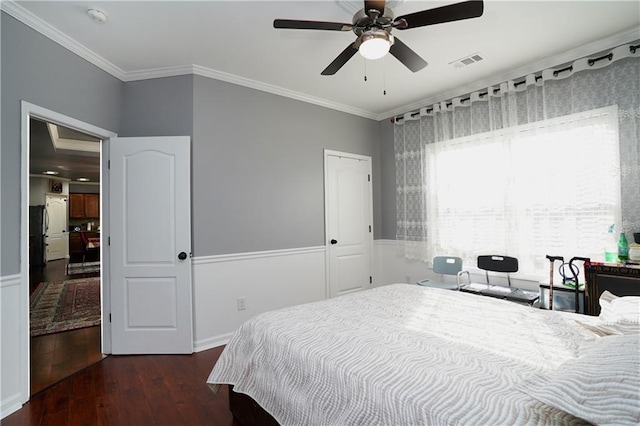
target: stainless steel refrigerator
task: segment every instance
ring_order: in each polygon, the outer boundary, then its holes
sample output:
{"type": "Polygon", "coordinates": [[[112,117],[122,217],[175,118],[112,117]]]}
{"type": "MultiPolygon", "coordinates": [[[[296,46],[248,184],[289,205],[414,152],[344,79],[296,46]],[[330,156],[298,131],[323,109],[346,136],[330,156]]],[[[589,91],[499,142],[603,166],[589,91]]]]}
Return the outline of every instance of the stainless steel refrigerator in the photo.
{"type": "Polygon", "coordinates": [[[29,206],[29,263],[31,267],[36,266],[42,266],[46,265],[45,247],[46,219],[46,209],[44,205],[29,206]]]}

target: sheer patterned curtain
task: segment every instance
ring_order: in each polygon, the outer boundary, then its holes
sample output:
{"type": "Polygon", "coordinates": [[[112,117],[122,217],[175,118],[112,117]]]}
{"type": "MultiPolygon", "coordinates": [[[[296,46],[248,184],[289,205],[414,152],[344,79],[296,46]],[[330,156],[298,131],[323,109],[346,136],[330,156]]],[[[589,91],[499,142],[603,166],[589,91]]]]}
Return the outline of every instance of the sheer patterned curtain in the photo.
{"type": "Polygon", "coordinates": [[[593,255],[579,251],[584,247],[598,245],[604,249],[606,228],[596,232],[602,224],[591,222],[598,214],[583,217],[581,212],[595,208],[584,204],[580,194],[586,190],[598,192],[602,202],[598,208],[608,211],[605,222],[615,216],[617,228],[626,230],[628,237],[640,230],[640,63],[636,49],[632,45],[619,47],[595,61],[586,57],[561,70],[546,70],[517,83],[510,81],[483,91],[428,107],[397,120],[394,133],[397,181],[397,240],[406,257],[429,262],[435,254],[460,254],[467,264],[474,264],[477,254],[505,254],[520,257],[522,272],[537,275],[543,266],[545,253],[572,256],[593,255]],[[504,231],[502,236],[488,235],[496,226],[463,227],[461,220],[447,217],[453,212],[451,205],[474,206],[501,205],[510,217],[508,221],[487,213],[488,209],[469,210],[476,218],[486,213],[489,223],[499,223],[504,231]],[[530,207],[512,208],[519,200],[546,209],[556,206],[549,214],[563,220],[530,222],[530,207]],[[466,182],[467,189],[483,182],[484,188],[465,192],[467,200],[456,198],[455,182],[466,182]],[[609,173],[608,184],[588,180],[596,175],[583,168],[609,173]],[[570,234],[579,241],[556,241],[570,234]],[[599,140],[614,140],[615,146],[604,146],[599,140]],[[568,173],[572,165],[583,164],[582,168],[568,173]],[[552,253],[555,247],[571,252],[552,253]]]}

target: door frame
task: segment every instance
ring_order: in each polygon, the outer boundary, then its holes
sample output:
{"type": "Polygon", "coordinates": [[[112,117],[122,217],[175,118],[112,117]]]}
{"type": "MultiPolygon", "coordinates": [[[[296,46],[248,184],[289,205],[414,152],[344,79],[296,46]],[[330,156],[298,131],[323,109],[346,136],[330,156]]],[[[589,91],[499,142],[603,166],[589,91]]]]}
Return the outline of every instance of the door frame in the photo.
{"type": "MultiPolygon", "coordinates": [[[[20,303],[19,332],[20,337],[18,343],[20,364],[17,368],[20,384],[20,402],[24,405],[30,398],[30,340],[29,317],[29,259],[28,240],[29,223],[28,219],[29,209],[29,182],[30,146],[29,121],[31,117],[57,124],[97,137],[101,139],[101,200],[100,205],[101,213],[101,231],[108,235],[109,212],[108,203],[108,173],[108,139],[118,135],[115,133],[22,100],[21,105],[21,201],[20,216],[21,220],[20,239],[20,303]]],[[[111,353],[111,332],[107,314],[110,310],[109,306],[110,300],[108,296],[110,291],[108,271],[109,259],[109,250],[101,250],[102,271],[101,276],[101,288],[102,318],[101,325],[102,353],[111,353]]]]}
{"type": "MultiPolygon", "coordinates": [[[[324,215],[325,221],[324,232],[325,242],[324,240],[325,252],[325,299],[331,298],[331,286],[329,238],[329,222],[328,199],[329,195],[328,172],[328,156],[334,156],[341,157],[363,161],[367,162],[368,173],[373,180],[372,169],[372,157],[368,156],[338,151],[334,150],[324,149],[323,163],[324,171],[324,215]]],[[[370,258],[369,267],[369,275],[373,278],[373,229],[369,241],[369,254],[370,258]]],[[[373,226],[373,192],[372,185],[369,185],[369,198],[371,202],[369,209],[369,218],[372,228],[373,226]]]]}

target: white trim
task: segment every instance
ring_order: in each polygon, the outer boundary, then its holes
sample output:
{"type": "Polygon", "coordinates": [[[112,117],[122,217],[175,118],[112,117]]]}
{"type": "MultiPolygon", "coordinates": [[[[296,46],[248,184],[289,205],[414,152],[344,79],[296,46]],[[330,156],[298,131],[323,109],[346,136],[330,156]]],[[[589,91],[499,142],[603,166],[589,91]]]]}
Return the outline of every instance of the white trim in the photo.
{"type": "Polygon", "coordinates": [[[381,113],[377,113],[330,101],[280,87],[264,83],[197,65],[185,65],[145,70],[125,71],[110,62],[41,19],[12,0],[0,1],[0,9],[43,35],[124,82],[183,75],[197,75],[228,82],[262,91],[378,121],[379,121],[447,99],[495,85],[511,79],[516,78],[567,62],[638,39],[637,27],[594,42],[585,44],[558,55],[543,59],[511,71],[470,83],[460,87],[431,96],[422,100],[381,113]]]}
{"type": "Polygon", "coordinates": [[[43,178],[51,180],[61,181],[62,182],[72,182],[71,179],[62,177],[58,177],[57,175],[37,174],[30,174],[29,177],[43,178]]]}
{"type": "Polygon", "coordinates": [[[322,252],[326,249],[325,246],[317,246],[315,247],[311,247],[288,249],[262,251],[258,252],[250,252],[230,254],[193,257],[192,261],[192,265],[199,265],[233,261],[266,258],[278,256],[285,256],[310,253],[322,252]]]}
{"type": "Polygon", "coordinates": [[[327,100],[284,88],[209,68],[198,65],[184,65],[180,66],[134,71],[125,73],[124,81],[134,81],[150,79],[186,75],[197,75],[203,77],[226,82],[245,87],[293,99],[374,120],[379,116],[375,113],[339,103],[332,102],[327,100]]]}
{"type": "Polygon", "coordinates": [[[122,81],[127,82],[151,79],[169,77],[188,75],[196,74],[194,69],[196,65],[181,65],[177,66],[140,70],[132,71],[124,73],[122,81]]]}
{"type": "Polygon", "coordinates": [[[374,244],[377,245],[383,246],[387,245],[392,246],[396,246],[398,245],[398,241],[397,240],[387,239],[376,239],[378,240],[374,240],[374,244]]]}
{"type": "Polygon", "coordinates": [[[41,34],[96,66],[117,78],[124,81],[125,73],[124,71],[83,45],[51,25],[12,0],[0,1],[0,9],[41,34]]]}
{"type": "Polygon", "coordinates": [[[99,153],[100,151],[100,141],[90,141],[67,139],[59,137],[58,127],[50,123],[46,123],[46,125],[50,135],[54,150],[66,150],[99,153]]]}
{"type": "Polygon", "coordinates": [[[125,71],[105,59],[99,55],[49,24],[12,0],[0,1],[1,9],[21,22],[106,72],[124,82],[143,80],[184,75],[197,75],[243,86],[316,105],[375,120],[378,115],[373,112],[311,96],[277,86],[249,79],[198,65],[182,65],[170,67],[130,71],[125,71]]]}
{"type": "Polygon", "coordinates": [[[16,393],[11,395],[11,396],[0,401],[0,419],[2,419],[17,411],[21,409],[23,404],[21,401],[21,397],[20,393],[16,393]]]}
{"type": "Polygon", "coordinates": [[[194,331],[193,344],[194,350],[199,351],[226,344],[233,332],[254,316],[269,311],[325,299],[325,263],[324,247],[305,247],[287,250],[277,250],[203,257],[192,259],[194,331]],[[238,309],[237,300],[242,297],[246,300],[245,309],[238,309]]]}
{"type": "Polygon", "coordinates": [[[376,120],[378,116],[376,113],[369,111],[315,97],[299,92],[273,85],[222,72],[196,65],[195,64],[193,74],[201,76],[223,81],[250,88],[316,105],[336,110],[365,118],[376,120]]]}
{"type": "Polygon", "coordinates": [[[18,285],[22,284],[21,283],[21,275],[19,274],[13,274],[15,275],[10,275],[2,277],[0,277],[0,288],[6,288],[18,285]]]}
{"type": "Polygon", "coordinates": [[[229,332],[216,336],[198,341],[194,341],[193,348],[195,352],[199,352],[217,347],[226,345],[234,334],[234,332],[229,332]]]}
{"type": "MultiPolygon", "coordinates": [[[[20,218],[28,217],[29,205],[29,164],[30,158],[29,127],[29,119],[33,117],[57,124],[95,136],[102,140],[117,136],[115,133],[30,103],[23,100],[21,104],[21,168],[20,172],[21,178],[21,203],[20,218]]],[[[29,222],[23,219],[21,223],[20,238],[20,251],[21,255],[20,270],[21,281],[20,298],[17,302],[21,307],[20,317],[18,317],[20,365],[16,367],[19,372],[20,402],[24,403],[29,400],[30,390],[29,301],[29,261],[28,240],[29,222]]],[[[108,294],[109,289],[108,278],[102,276],[102,287],[104,294],[108,294]]],[[[102,259],[108,259],[108,251],[101,251],[102,259]]],[[[104,209],[105,216],[101,217],[101,221],[109,221],[104,209]]],[[[103,344],[103,352],[108,353],[110,349],[103,344]]],[[[103,329],[109,326],[108,322],[102,321],[103,329]]],[[[100,204],[104,206],[104,199],[100,204]]]]}
{"type": "Polygon", "coordinates": [[[69,178],[69,184],[77,185],[96,186],[100,186],[100,182],[93,182],[91,181],[85,182],[74,180],[70,180],[69,178]]]}

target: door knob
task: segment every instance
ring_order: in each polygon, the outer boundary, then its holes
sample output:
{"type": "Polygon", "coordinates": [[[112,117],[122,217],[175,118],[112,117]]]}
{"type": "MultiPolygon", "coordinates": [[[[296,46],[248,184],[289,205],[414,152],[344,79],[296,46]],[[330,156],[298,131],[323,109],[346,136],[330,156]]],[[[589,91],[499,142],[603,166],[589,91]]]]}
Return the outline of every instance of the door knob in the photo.
{"type": "Polygon", "coordinates": [[[185,260],[187,258],[187,254],[184,252],[180,252],[178,256],[179,259],[181,260],[185,260]]]}
{"type": "Polygon", "coordinates": [[[333,239],[332,240],[331,238],[330,243],[333,245],[337,244],[337,240],[333,239]]]}

